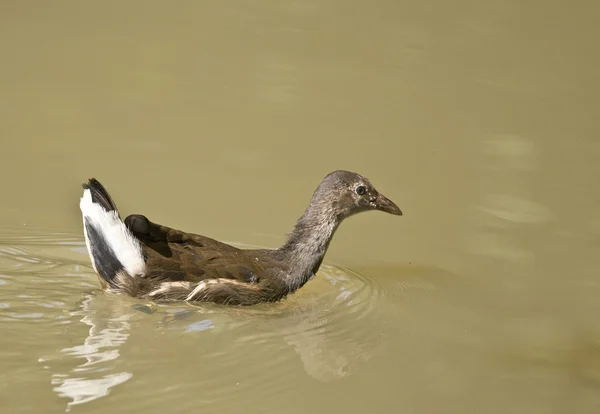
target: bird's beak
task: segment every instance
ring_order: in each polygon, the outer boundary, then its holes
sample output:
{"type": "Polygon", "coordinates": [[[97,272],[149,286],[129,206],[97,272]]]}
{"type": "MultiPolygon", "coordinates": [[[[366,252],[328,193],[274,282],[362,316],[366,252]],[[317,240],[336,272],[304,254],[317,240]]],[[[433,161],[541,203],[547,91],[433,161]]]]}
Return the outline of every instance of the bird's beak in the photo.
{"type": "Polygon", "coordinates": [[[375,208],[378,210],[389,213],[395,215],[401,215],[403,214],[399,207],[393,202],[386,197],[381,194],[378,194],[375,201],[375,208]]]}

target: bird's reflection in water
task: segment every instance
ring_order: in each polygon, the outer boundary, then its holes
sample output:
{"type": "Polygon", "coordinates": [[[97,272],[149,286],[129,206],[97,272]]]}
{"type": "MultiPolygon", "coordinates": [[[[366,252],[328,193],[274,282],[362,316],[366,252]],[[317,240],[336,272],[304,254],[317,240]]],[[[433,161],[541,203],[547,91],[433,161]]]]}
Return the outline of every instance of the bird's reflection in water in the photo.
{"type": "Polygon", "coordinates": [[[52,375],[51,383],[55,392],[61,397],[69,398],[71,400],[67,405],[67,410],[72,406],[89,402],[109,394],[110,389],[131,379],[133,375],[131,372],[118,372],[116,361],[120,355],[119,347],[127,341],[130,335],[130,320],[135,313],[123,306],[118,306],[112,309],[94,309],[95,295],[89,295],[80,303],[80,309],[70,313],[74,317],[81,317],[80,321],[89,327],[88,335],[81,345],[62,349],[60,353],[84,361],[67,373],[56,373],[52,375]]]}
{"type": "Polygon", "coordinates": [[[306,318],[299,322],[298,326],[292,331],[288,329],[289,333],[285,333],[284,338],[287,343],[292,346],[301,359],[306,373],[313,378],[325,382],[337,380],[347,376],[354,372],[361,364],[369,360],[378,348],[379,344],[373,342],[373,338],[346,337],[345,340],[336,337],[335,333],[329,329],[327,316],[312,313],[306,315],[306,318]]]}
{"type": "MultiPolygon", "coordinates": [[[[268,351],[273,349],[270,345],[282,342],[293,349],[302,362],[305,373],[316,380],[326,382],[337,380],[350,375],[356,371],[360,365],[366,362],[385,345],[385,338],[370,331],[368,325],[363,328],[354,326],[351,330],[347,325],[352,321],[339,320],[336,310],[319,308],[307,305],[277,313],[270,310],[265,313],[251,309],[236,309],[236,317],[227,317],[209,308],[212,305],[194,305],[198,310],[181,309],[164,317],[161,323],[170,330],[186,332],[220,329],[229,324],[235,324],[239,330],[236,336],[238,341],[265,349],[265,359],[272,363],[273,355],[267,356],[268,351]],[[238,322],[241,313],[242,318],[253,322],[246,324],[238,322]],[[209,314],[211,319],[206,319],[209,314]]],[[[279,359],[280,363],[288,364],[289,360],[279,359]]],[[[275,346],[281,354],[285,354],[284,350],[275,346]]],[[[268,370],[276,370],[271,365],[268,370]]],[[[255,356],[260,353],[256,351],[255,356]]]]}
{"type": "Polygon", "coordinates": [[[302,362],[304,370],[310,377],[323,382],[333,381],[349,376],[385,346],[385,338],[373,327],[381,325],[380,317],[381,303],[380,287],[373,283],[370,278],[354,274],[349,270],[323,264],[319,277],[312,281],[310,287],[288,300],[262,307],[241,310],[245,319],[254,321],[252,334],[253,340],[260,343],[266,340],[284,342],[294,350],[302,362]]]}
{"type": "MultiPolygon", "coordinates": [[[[332,381],[348,376],[380,350],[386,341],[373,327],[377,318],[377,288],[364,281],[326,267],[323,276],[313,282],[314,287],[291,301],[250,308],[228,307],[209,304],[162,304],[151,307],[137,303],[132,306],[132,299],[99,293],[87,295],[70,315],[74,323],[80,326],[80,322],[89,327],[87,335],[81,344],[61,349],[59,353],[61,359],[67,356],[70,362],[74,359],[79,364],[66,372],[64,367],[53,374],[51,382],[54,391],[61,397],[70,399],[66,409],[107,396],[113,388],[132,379],[133,373],[122,367],[131,365],[127,358],[121,358],[121,347],[130,339],[132,322],[140,322],[152,331],[165,329],[174,333],[192,333],[202,331],[212,331],[223,338],[234,336],[234,341],[223,339],[224,343],[231,343],[225,363],[235,363],[238,353],[235,348],[240,342],[257,344],[255,357],[274,364],[290,364],[285,349],[290,346],[299,357],[307,375],[319,381],[332,381]],[[271,352],[276,348],[282,357],[274,359],[271,352]]],[[[189,343],[168,335],[164,339],[185,348],[189,343]]]]}
{"type": "Polygon", "coordinates": [[[308,375],[320,381],[333,381],[350,375],[357,370],[359,366],[369,360],[384,344],[384,338],[372,329],[376,324],[377,314],[380,296],[380,287],[369,278],[335,266],[323,265],[319,279],[315,280],[315,292],[321,292],[305,305],[294,311],[295,323],[287,323],[283,331],[285,340],[298,354],[308,375]],[[319,282],[322,286],[316,286],[319,282]]]}

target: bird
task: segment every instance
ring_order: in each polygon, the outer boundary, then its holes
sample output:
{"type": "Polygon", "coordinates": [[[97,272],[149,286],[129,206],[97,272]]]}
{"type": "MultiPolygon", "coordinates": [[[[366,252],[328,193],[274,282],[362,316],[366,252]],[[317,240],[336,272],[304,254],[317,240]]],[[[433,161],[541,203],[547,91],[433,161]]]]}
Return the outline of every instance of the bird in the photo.
{"type": "Polygon", "coordinates": [[[314,191],[308,205],[281,247],[269,249],[242,249],[202,235],[189,233],[152,222],[145,215],[133,214],[122,220],[117,206],[104,186],[95,177],[82,184],[83,192],[80,203],[85,241],[92,266],[104,291],[157,302],[173,301],[196,302],[210,302],[223,305],[246,306],[279,301],[300,288],[315,276],[324,258],[333,236],[343,220],[356,214],[369,211],[380,211],[395,215],[403,214],[397,205],[378,191],[366,177],[352,171],[336,170],[326,175],[314,191]]]}

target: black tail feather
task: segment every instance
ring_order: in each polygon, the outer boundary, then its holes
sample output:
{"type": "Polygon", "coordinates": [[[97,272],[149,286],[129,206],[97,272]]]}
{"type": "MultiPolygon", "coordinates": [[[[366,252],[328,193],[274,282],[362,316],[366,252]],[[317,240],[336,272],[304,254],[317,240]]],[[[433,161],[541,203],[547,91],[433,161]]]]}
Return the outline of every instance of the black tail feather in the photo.
{"type": "Polygon", "coordinates": [[[117,207],[115,203],[111,197],[108,192],[100,182],[94,178],[90,178],[87,183],[83,183],[82,186],[85,189],[89,189],[92,197],[92,201],[101,205],[105,210],[110,211],[118,211],[117,207]]]}
{"type": "MultiPolygon", "coordinates": [[[[101,282],[105,282],[110,287],[115,287],[115,278],[118,273],[124,271],[124,266],[119,261],[101,232],[97,230],[89,219],[85,217],[85,230],[90,243],[90,247],[89,251],[98,274],[102,278],[101,282]]],[[[91,197],[93,202],[99,204],[105,211],[114,211],[118,212],[117,206],[104,186],[96,178],[90,178],[87,182],[82,184],[83,188],[90,191],[91,197]]]]}
{"type": "Polygon", "coordinates": [[[90,249],[90,253],[97,273],[109,287],[116,287],[115,279],[120,272],[124,272],[124,266],[118,259],[103,236],[93,225],[90,220],[86,218],[85,221],[85,230],[89,241],[90,249]]]}

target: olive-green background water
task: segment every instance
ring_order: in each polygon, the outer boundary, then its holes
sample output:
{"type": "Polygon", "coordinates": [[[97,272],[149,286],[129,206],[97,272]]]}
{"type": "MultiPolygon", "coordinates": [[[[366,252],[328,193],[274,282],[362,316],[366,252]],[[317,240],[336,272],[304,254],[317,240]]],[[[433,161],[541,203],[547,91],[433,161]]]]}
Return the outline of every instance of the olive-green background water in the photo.
{"type": "Polygon", "coordinates": [[[600,7],[593,2],[503,1],[238,1],[4,2],[0,3],[0,409],[4,413],[62,412],[99,413],[467,413],[600,413],[600,204],[599,71],[600,7]],[[322,176],[339,167],[362,173],[405,211],[403,218],[373,212],[351,218],[340,227],[319,276],[283,303],[249,309],[177,305],[154,307],[142,301],[102,294],[85,251],[78,207],[82,181],[93,175],[107,185],[123,214],[142,213],[157,222],[239,244],[275,247],[284,240],[322,176]]]}

